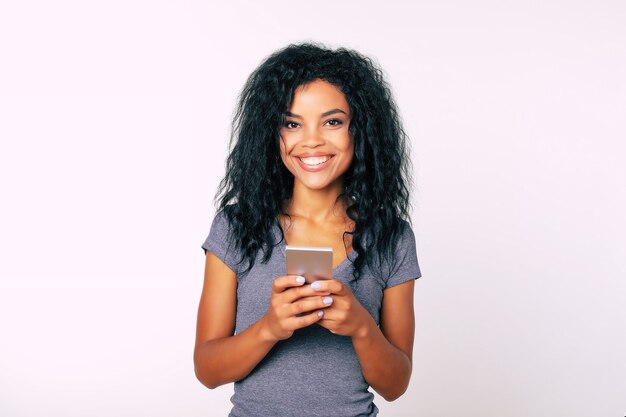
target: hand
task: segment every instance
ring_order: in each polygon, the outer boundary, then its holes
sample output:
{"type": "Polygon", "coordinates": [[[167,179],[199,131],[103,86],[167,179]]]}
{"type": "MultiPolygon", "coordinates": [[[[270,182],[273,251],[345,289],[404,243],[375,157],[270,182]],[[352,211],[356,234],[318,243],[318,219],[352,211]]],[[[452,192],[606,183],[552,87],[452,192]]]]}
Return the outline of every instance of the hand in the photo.
{"type": "Polygon", "coordinates": [[[304,285],[304,277],[294,275],[278,276],[274,281],[268,311],[262,319],[264,323],[264,334],[266,339],[273,341],[283,340],[292,336],[293,332],[297,329],[305,327],[319,321],[328,305],[323,302],[324,296],[330,294],[324,291],[316,291],[309,285],[304,285]],[[302,313],[309,313],[298,316],[302,313]]]}
{"type": "Polygon", "coordinates": [[[330,295],[323,297],[332,299],[330,307],[325,310],[323,319],[319,320],[318,324],[335,334],[354,337],[362,337],[367,331],[369,326],[374,323],[373,319],[369,313],[354,296],[350,289],[347,285],[335,280],[320,280],[312,283],[310,287],[320,294],[330,293],[330,295]]]}

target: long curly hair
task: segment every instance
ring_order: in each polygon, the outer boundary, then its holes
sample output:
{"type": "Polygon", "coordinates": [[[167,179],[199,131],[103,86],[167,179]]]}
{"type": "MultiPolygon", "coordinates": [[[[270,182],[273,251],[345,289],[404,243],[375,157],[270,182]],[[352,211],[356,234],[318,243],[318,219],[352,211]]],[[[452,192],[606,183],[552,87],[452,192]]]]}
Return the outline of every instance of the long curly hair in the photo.
{"type": "Polygon", "coordinates": [[[402,232],[403,221],[410,221],[410,163],[407,138],[390,89],[379,66],[371,59],[353,50],[342,48],[333,50],[316,43],[290,44],[269,56],[249,77],[241,92],[233,119],[226,170],[215,197],[216,209],[224,212],[229,222],[232,240],[242,255],[240,262],[248,261],[247,271],[252,267],[260,250],[264,252],[263,264],[270,259],[273,249],[285,239],[280,227],[282,240],[277,241],[272,231],[278,224],[279,214],[288,216],[282,204],[293,195],[294,178],[281,161],[279,131],[296,89],[300,86],[319,79],[327,81],[340,89],[348,102],[352,116],[349,127],[349,132],[354,143],[353,161],[343,179],[344,192],[338,197],[347,202],[346,214],[355,224],[352,233],[352,246],[358,255],[353,262],[354,276],[358,279],[365,265],[374,268],[379,267],[382,261],[391,261],[394,245],[402,232]]]}

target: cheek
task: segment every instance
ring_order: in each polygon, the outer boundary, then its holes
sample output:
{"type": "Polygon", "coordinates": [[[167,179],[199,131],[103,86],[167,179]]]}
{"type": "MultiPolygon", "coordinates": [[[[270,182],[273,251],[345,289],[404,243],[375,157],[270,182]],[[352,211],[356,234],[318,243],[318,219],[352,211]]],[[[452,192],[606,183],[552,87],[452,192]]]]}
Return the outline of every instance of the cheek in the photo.
{"type": "Polygon", "coordinates": [[[354,141],[352,137],[348,131],[344,131],[341,135],[337,137],[335,143],[337,147],[343,152],[348,153],[354,153],[354,141]]]}
{"type": "Polygon", "coordinates": [[[289,161],[287,154],[288,154],[288,149],[286,144],[283,138],[281,136],[280,141],[280,156],[283,163],[291,172],[291,169],[289,161]]]}
{"type": "Polygon", "coordinates": [[[286,155],[292,150],[293,146],[293,144],[289,142],[293,142],[281,135],[280,138],[280,148],[281,154],[286,155]]]}
{"type": "Polygon", "coordinates": [[[345,152],[347,155],[348,165],[351,163],[354,157],[354,142],[352,138],[350,138],[346,145],[345,152]]]}

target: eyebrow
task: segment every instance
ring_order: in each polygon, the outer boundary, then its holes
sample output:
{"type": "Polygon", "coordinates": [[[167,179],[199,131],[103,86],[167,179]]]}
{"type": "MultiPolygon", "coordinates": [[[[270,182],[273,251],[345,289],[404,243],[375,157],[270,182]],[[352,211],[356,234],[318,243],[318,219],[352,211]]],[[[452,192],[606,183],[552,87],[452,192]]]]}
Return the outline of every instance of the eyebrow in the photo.
{"type": "MultiPolygon", "coordinates": [[[[321,114],[321,117],[325,117],[336,113],[342,113],[347,116],[346,112],[338,108],[337,108],[330,110],[321,114]]],[[[302,116],[292,113],[288,111],[285,111],[284,115],[291,117],[300,119],[304,118],[302,116]]]]}

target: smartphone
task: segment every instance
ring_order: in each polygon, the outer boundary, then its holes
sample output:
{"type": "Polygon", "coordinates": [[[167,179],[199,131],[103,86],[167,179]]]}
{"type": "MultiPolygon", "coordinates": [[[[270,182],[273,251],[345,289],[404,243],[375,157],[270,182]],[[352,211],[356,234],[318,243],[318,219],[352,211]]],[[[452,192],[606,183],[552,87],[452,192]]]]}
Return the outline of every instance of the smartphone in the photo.
{"type": "Polygon", "coordinates": [[[305,282],[309,284],[317,280],[326,279],[332,279],[332,269],[333,251],[332,247],[302,246],[298,246],[286,245],[286,266],[287,274],[291,274],[300,275],[305,277],[305,282]]]}

